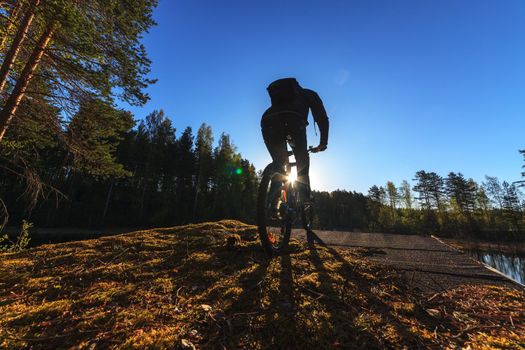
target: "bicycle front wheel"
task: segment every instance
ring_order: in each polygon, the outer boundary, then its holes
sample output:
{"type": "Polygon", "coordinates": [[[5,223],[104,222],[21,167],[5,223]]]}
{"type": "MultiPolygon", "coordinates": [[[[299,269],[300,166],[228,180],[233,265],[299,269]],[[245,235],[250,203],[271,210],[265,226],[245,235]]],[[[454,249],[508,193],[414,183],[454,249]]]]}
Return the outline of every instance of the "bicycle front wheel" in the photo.
{"type": "Polygon", "coordinates": [[[292,222],[290,215],[290,205],[288,193],[288,184],[284,175],[277,170],[273,163],[265,168],[259,187],[257,205],[257,217],[258,231],[262,246],[268,256],[270,257],[278,255],[285,251],[288,245],[290,237],[292,222]]]}

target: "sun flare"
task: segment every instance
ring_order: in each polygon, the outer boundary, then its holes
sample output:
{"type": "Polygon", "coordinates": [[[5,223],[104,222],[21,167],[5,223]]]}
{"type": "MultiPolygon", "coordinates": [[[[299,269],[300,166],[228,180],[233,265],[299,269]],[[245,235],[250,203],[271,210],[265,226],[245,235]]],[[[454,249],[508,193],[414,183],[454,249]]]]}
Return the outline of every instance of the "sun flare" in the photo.
{"type": "Polygon", "coordinates": [[[288,181],[292,182],[292,183],[296,181],[297,179],[297,170],[294,166],[291,170],[291,171],[288,177],[288,181]]]}

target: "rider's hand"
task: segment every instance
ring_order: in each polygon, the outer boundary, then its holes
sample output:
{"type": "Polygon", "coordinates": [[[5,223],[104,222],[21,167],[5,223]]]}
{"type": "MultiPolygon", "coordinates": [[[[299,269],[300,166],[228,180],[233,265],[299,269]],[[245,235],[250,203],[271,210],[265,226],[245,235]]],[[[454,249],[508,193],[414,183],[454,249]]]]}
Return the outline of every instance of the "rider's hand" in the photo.
{"type": "Polygon", "coordinates": [[[327,149],[327,145],[323,145],[321,144],[311,150],[313,151],[311,152],[315,153],[325,151],[327,149]]]}

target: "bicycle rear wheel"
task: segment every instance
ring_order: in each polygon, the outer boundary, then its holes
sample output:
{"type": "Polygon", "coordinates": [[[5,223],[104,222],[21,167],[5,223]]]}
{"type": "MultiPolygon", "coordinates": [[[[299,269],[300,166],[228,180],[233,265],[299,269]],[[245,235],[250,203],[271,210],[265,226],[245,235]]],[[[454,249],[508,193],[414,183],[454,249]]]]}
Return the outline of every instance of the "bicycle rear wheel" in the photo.
{"type": "Polygon", "coordinates": [[[257,205],[257,217],[258,231],[262,246],[268,256],[270,257],[278,255],[285,251],[288,245],[290,237],[292,222],[289,212],[289,204],[285,179],[285,176],[277,170],[273,163],[265,168],[259,187],[257,205]],[[277,186],[280,182],[283,186],[277,186]],[[272,180],[274,180],[274,184],[272,187],[272,180]]]}

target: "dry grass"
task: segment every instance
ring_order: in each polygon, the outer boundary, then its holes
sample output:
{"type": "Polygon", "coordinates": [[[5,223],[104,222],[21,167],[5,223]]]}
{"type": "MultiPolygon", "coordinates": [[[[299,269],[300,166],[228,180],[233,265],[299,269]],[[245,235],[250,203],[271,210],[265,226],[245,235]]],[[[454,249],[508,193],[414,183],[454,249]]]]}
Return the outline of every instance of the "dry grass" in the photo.
{"type": "Polygon", "coordinates": [[[354,251],[325,248],[309,249],[302,243],[292,240],[290,254],[267,262],[255,237],[255,228],[236,221],[222,221],[165,229],[157,229],[86,241],[43,246],[18,253],[0,255],[0,348],[65,349],[101,349],[246,348],[250,349],[417,348],[463,347],[482,348],[525,348],[525,296],[524,292],[498,287],[466,286],[431,296],[415,294],[407,289],[395,272],[373,264],[354,251]]]}

